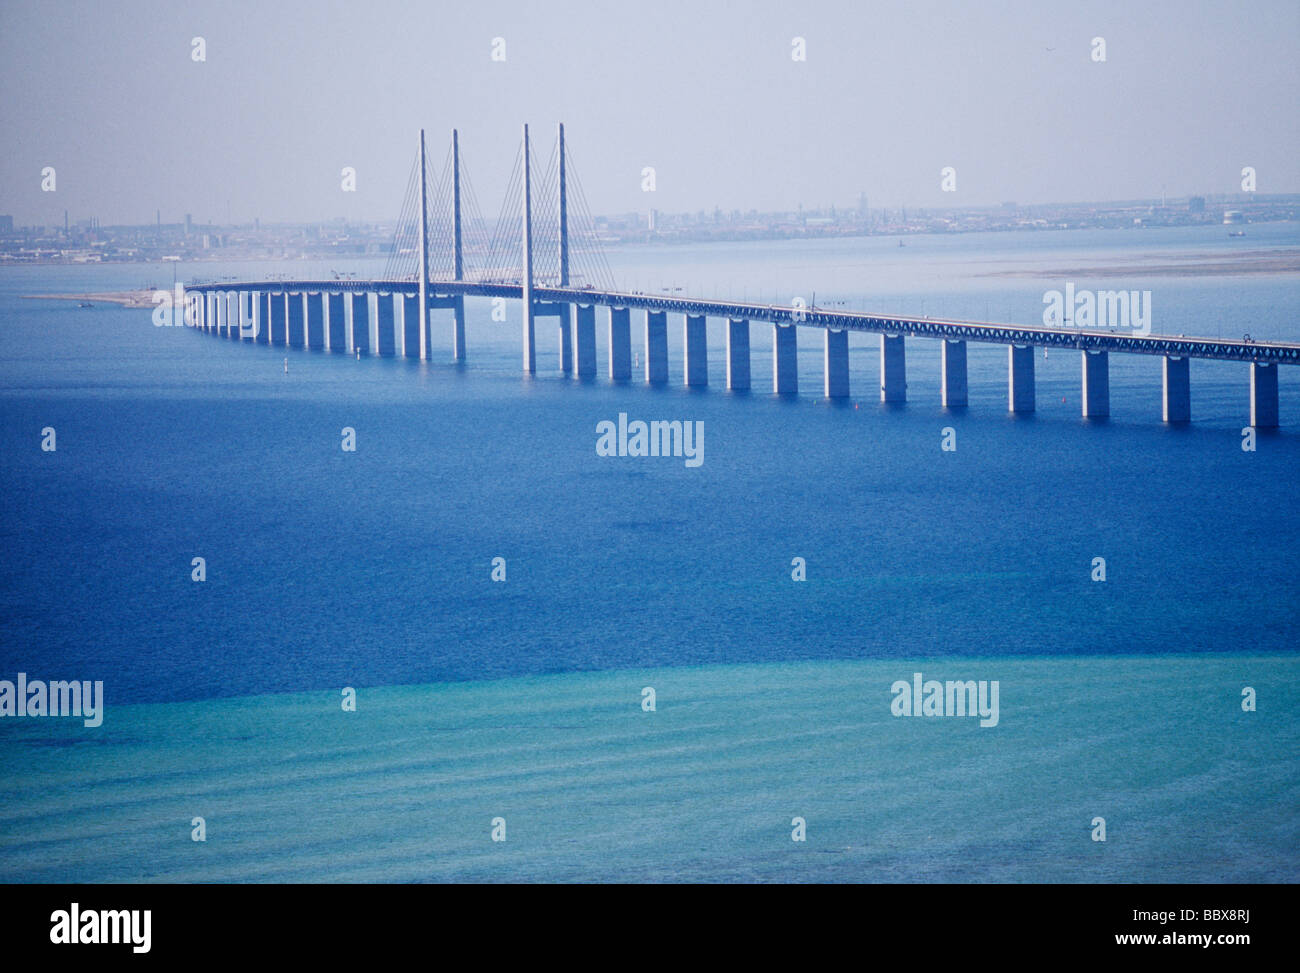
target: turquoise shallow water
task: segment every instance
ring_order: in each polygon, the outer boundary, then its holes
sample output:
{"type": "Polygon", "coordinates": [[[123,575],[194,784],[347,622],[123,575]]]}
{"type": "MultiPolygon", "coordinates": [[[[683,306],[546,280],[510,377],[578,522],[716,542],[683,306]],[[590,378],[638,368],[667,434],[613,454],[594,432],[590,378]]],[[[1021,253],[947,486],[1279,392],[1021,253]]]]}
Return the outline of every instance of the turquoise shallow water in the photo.
{"type": "Polygon", "coordinates": [[[1300,666],[1293,658],[1203,657],[1048,659],[970,658],[810,662],[583,673],[360,690],[357,712],[343,712],[338,691],[116,707],[93,735],[68,720],[14,720],[0,754],[7,795],[0,813],[0,881],[821,881],[1272,882],[1300,880],[1300,784],[1293,767],[1300,745],[1300,666]],[[919,669],[929,678],[999,680],[1000,725],[984,728],[968,717],[892,717],[889,686],[919,669]],[[191,841],[190,823],[197,814],[207,819],[207,842],[191,841]],[[1241,711],[1242,687],[1258,691],[1258,712],[1241,711]],[[1107,819],[1107,842],[1090,840],[1093,817],[1107,819]],[[807,820],[807,842],[789,838],[795,815],[807,820]],[[656,690],[657,711],[642,712],[641,690],[656,690]],[[490,840],[494,817],[506,819],[506,841],[490,840]]]}

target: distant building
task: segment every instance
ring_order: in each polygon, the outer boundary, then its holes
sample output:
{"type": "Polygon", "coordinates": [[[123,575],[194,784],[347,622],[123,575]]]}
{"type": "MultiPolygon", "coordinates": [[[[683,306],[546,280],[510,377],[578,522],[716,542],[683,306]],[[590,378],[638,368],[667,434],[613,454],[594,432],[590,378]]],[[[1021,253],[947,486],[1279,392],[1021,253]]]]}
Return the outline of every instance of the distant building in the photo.
{"type": "Polygon", "coordinates": [[[185,235],[188,236],[192,233],[192,215],[188,213],[185,216],[185,235]]]}
{"type": "Polygon", "coordinates": [[[1225,210],[1223,217],[1223,224],[1236,224],[1244,222],[1242,211],[1232,210],[1225,210]]]}
{"type": "Polygon", "coordinates": [[[0,233],[12,233],[14,227],[12,215],[0,215],[0,233]]]}
{"type": "Polygon", "coordinates": [[[1189,198],[1188,209],[1189,213],[1204,213],[1206,201],[1204,196],[1194,196],[1189,198]]]}

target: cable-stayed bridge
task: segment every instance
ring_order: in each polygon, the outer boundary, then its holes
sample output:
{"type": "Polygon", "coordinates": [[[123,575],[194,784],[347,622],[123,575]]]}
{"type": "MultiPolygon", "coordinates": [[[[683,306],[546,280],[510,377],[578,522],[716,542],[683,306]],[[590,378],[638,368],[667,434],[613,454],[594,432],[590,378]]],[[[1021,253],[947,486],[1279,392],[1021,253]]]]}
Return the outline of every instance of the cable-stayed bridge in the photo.
{"type": "Polygon", "coordinates": [[[1270,429],[1278,425],[1277,365],[1300,363],[1300,343],[1241,341],[1047,326],[1022,326],[700,298],[649,295],[618,289],[599,245],[596,228],[571,159],[561,123],[545,166],[538,163],[526,124],[500,213],[490,225],[483,216],[454,131],[440,176],[429,163],[423,131],[382,278],[375,280],[286,280],[192,285],[185,290],[185,322],[205,332],[269,345],[427,359],[438,342],[433,311],[450,309],[452,357],[465,361],[465,297],[503,298],[522,301],[522,368],[528,375],[536,372],[536,322],[550,318],[557,324],[563,372],[585,379],[597,375],[596,308],[606,310],[608,376],[614,383],[632,381],[632,312],[641,318],[645,382],[668,383],[668,314],[683,316],[684,384],[707,387],[707,318],[726,319],[726,388],[740,392],[750,389],[750,334],[753,323],[773,327],[773,387],[780,396],[798,394],[797,356],[799,328],[820,331],[824,366],[823,395],[831,400],[850,397],[848,331],[880,335],[880,401],[906,402],[906,338],[927,338],[939,341],[942,405],[948,409],[967,406],[967,341],[1001,344],[1008,348],[1008,409],[1019,414],[1035,411],[1035,348],[1073,348],[1081,354],[1082,415],[1093,418],[1109,416],[1109,354],[1149,354],[1163,358],[1163,420],[1177,423],[1191,420],[1189,362],[1194,358],[1240,361],[1249,365],[1251,426],[1270,429]]]}

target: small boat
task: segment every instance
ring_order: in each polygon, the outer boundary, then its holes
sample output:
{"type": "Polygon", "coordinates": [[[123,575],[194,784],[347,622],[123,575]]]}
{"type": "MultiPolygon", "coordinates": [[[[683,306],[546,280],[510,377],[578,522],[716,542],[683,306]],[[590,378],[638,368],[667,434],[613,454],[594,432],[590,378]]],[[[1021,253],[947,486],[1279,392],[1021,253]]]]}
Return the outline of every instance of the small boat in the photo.
{"type": "Polygon", "coordinates": [[[78,308],[93,308],[94,306],[91,302],[83,301],[78,304],[78,308]]]}
{"type": "Polygon", "coordinates": [[[1232,238],[1239,237],[1243,237],[1246,235],[1244,230],[1239,230],[1235,231],[1228,231],[1228,237],[1232,238]]]}

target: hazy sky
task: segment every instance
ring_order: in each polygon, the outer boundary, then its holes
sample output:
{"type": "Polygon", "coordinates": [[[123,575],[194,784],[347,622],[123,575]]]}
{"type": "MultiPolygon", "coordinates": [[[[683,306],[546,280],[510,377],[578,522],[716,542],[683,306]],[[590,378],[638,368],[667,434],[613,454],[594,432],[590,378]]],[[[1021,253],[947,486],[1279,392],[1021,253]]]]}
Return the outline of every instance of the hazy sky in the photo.
{"type": "Polygon", "coordinates": [[[558,121],[564,121],[571,151],[594,212],[853,205],[864,190],[874,206],[1101,200],[1239,190],[1243,165],[1256,167],[1259,192],[1300,192],[1300,2],[1056,2],[663,2],[271,2],[0,3],[0,133],[0,211],[27,225],[98,216],[103,223],[177,221],[188,211],[199,222],[396,218],[420,127],[427,128],[431,157],[440,167],[454,126],[486,216],[495,217],[515,155],[521,122],[529,122],[544,166],[558,121]],[[340,191],[342,167],[357,169],[357,193],[340,191]],[[940,170],[957,169],[957,192],[940,191],[940,170]],[[40,191],[44,166],[56,167],[57,192],[40,191]],[[641,191],[643,165],[656,167],[657,190],[641,191]],[[794,37],[806,38],[807,61],[791,60],[794,37]],[[206,40],[206,62],[191,60],[191,39],[206,40]],[[1106,62],[1093,62],[1091,41],[1105,38],[1106,62]],[[496,37],[505,38],[505,62],[490,59],[496,37]]]}

